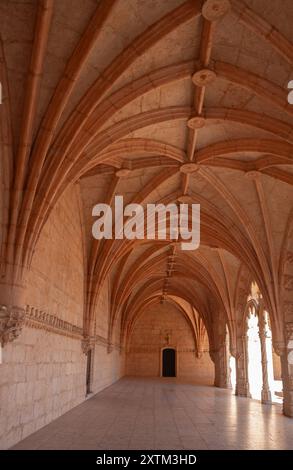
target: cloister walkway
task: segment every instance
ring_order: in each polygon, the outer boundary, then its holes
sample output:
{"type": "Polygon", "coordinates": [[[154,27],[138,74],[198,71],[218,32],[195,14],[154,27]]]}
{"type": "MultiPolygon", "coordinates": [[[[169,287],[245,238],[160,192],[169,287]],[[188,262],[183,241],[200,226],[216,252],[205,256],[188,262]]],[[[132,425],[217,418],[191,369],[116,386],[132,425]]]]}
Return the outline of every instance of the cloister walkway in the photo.
{"type": "Polygon", "coordinates": [[[17,444],[13,449],[193,449],[293,449],[293,421],[282,415],[281,405],[262,405],[254,400],[234,396],[232,391],[213,387],[181,382],[175,379],[143,378],[125,377],[17,444]]]}

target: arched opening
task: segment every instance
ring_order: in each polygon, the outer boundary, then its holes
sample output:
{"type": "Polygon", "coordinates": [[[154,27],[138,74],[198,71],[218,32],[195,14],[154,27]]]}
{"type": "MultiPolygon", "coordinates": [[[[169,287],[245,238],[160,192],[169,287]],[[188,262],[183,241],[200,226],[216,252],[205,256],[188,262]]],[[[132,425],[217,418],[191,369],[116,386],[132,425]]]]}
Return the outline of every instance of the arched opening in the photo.
{"type": "Polygon", "coordinates": [[[166,348],[162,350],[162,376],[165,377],[176,377],[176,350],[173,348],[166,348]]]}
{"type": "Polygon", "coordinates": [[[282,387],[280,361],[278,356],[274,353],[272,345],[272,331],[269,313],[264,308],[262,296],[256,283],[252,283],[251,292],[248,298],[247,329],[247,348],[249,389],[251,397],[260,400],[264,403],[282,403],[282,387]]]}
{"type": "Polygon", "coordinates": [[[272,394],[272,402],[281,404],[283,401],[283,384],[281,374],[281,366],[280,357],[274,352],[272,344],[272,334],[269,315],[268,311],[264,311],[265,329],[265,342],[267,358],[268,384],[272,394]]]}
{"type": "Polygon", "coordinates": [[[236,362],[235,357],[233,357],[230,351],[231,351],[231,342],[229,329],[227,325],[226,326],[226,343],[227,353],[228,365],[227,363],[228,369],[229,383],[233,390],[235,390],[236,386],[236,362]]]}
{"type": "Polygon", "coordinates": [[[235,390],[236,388],[236,361],[234,356],[230,355],[229,362],[230,374],[230,378],[232,389],[235,390]]]}
{"type": "Polygon", "coordinates": [[[255,306],[250,306],[249,310],[247,322],[247,339],[248,361],[248,375],[249,387],[250,393],[252,398],[260,400],[261,399],[262,381],[262,371],[261,352],[261,348],[259,334],[258,318],[257,316],[255,306]]]}

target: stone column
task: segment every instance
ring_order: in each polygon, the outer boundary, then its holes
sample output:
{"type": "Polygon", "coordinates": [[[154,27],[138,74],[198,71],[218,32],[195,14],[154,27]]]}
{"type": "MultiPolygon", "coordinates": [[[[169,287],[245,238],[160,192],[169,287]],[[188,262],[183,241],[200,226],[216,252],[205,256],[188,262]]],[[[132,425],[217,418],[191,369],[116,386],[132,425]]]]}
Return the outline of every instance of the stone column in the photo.
{"type": "Polygon", "coordinates": [[[283,413],[289,417],[293,417],[293,322],[285,324],[285,332],[286,344],[284,348],[278,350],[278,354],[280,355],[281,359],[282,376],[283,384],[283,413]]]}
{"type": "Polygon", "coordinates": [[[212,353],[212,357],[215,367],[215,377],[214,386],[221,388],[231,388],[230,371],[227,356],[227,346],[224,340],[220,345],[218,349],[212,353]]]}
{"type": "Polygon", "coordinates": [[[265,317],[265,313],[261,308],[258,318],[259,334],[261,349],[262,376],[262,380],[263,384],[262,383],[261,399],[262,403],[268,404],[272,403],[272,397],[271,392],[269,387],[268,374],[268,368],[267,351],[266,347],[267,329],[267,323],[265,317]]]}
{"type": "Polygon", "coordinates": [[[221,387],[221,373],[220,358],[219,351],[217,350],[212,350],[214,351],[210,351],[210,356],[214,364],[215,371],[214,384],[215,387],[221,387]]]}
{"type": "Polygon", "coordinates": [[[93,336],[85,335],[82,340],[81,345],[83,353],[85,354],[87,359],[86,362],[86,396],[90,395],[92,393],[93,381],[93,373],[94,355],[96,338],[93,336]]]}
{"type": "Polygon", "coordinates": [[[231,376],[230,359],[230,350],[229,333],[230,332],[226,331],[225,354],[226,364],[227,375],[226,382],[226,388],[230,389],[234,388],[232,386],[231,376]]]}
{"type": "Polygon", "coordinates": [[[249,390],[248,372],[247,349],[247,335],[237,337],[236,367],[236,389],[235,394],[239,396],[247,397],[251,397],[249,390]]]}

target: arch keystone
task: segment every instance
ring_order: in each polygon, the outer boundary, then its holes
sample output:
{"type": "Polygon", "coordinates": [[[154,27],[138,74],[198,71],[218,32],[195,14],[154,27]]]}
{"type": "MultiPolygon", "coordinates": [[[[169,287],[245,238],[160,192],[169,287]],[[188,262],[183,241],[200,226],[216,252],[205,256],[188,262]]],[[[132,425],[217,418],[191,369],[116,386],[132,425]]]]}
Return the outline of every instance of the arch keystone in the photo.
{"type": "Polygon", "coordinates": [[[200,166],[195,163],[191,162],[192,163],[186,163],[182,165],[181,164],[180,171],[181,172],[185,174],[189,174],[194,172],[198,170],[200,166]]]}
{"type": "Polygon", "coordinates": [[[227,14],[231,7],[230,1],[228,0],[206,0],[206,1],[203,6],[202,10],[202,14],[205,19],[212,22],[220,19],[227,14]]]}
{"type": "Polygon", "coordinates": [[[197,116],[193,116],[195,117],[191,117],[187,122],[187,126],[191,129],[199,129],[204,127],[205,125],[205,120],[203,117],[197,116]]]}
{"type": "Polygon", "coordinates": [[[216,73],[212,70],[207,68],[203,68],[203,69],[196,71],[192,76],[192,81],[194,85],[201,87],[209,85],[215,81],[217,77],[216,73]]]}

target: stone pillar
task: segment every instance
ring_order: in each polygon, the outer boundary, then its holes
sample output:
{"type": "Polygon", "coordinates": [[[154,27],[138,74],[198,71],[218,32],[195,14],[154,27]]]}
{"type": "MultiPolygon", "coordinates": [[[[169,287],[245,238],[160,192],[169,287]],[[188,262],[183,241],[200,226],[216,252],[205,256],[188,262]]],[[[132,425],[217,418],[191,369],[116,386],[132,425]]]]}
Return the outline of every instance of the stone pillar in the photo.
{"type": "Polygon", "coordinates": [[[265,312],[261,309],[259,313],[258,319],[259,333],[261,349],[262,376],[262,380],[263,384],[262,383],[261,399],[262,403],[268,404],[272,403],[272,397],[271,392],[269,387],[268,374],[268,368],[267,351],[266,347],[267,329],[267,325],[265,317],[265,312]]]}
{"type": "Polygon", "coordinates": [[[214,386],[221,388],[231,388],[230,372],[229,363],[227,356],[227,347],[225,339],[220,343],[219,348],[215,351],[213,351],[212,355],[212,359],[214,363],[215,367],[215,377],[214,386]]]}
{"type": "Polygon", "coordinates": [[[87,358],[86,365],[86,378],[85,382],[86,390],[86,394],[85,392],[86,397],[92,393],[93,379],[93,368],[94,360],[95,342],[95,337],[93,336],[85,335],[82,340],[81,345],[83,353],[85,354],[87,358]]]}
{"type": "Polygon", "coordinates": [[[230,389],[234,388],[232,386],[231,376],[230,359],[230,350],[229,333],[227,329],[226,331],[226,335],[225,350],[226,368],[227,369],[226,388],[230,389]]]}
{"type": "Polygon", "coordinates": [[[283,412],[287,417],[293,417],[293,321],[285,325],[286,344],[284,348],[277,350],[281,358],[282,377],[283,383],[283,412]]]}
{"type": "Polygon", "coordinates": [[[220,384],[221,380],[220,365],[219,356],[219,352],[217,351],[210,351],[210,356],[212,360],[214,363],[215,373],[214,382],[214,386],[218,387],[222,386],[220,384]]]}
{"type": "Polygon", "coordinates": [[[235,394],[239,396],[250,397],[248,375],[248,371],[247,348],[247,335],[237,337],[237,341],[236,364],[236,389],[235,394]]]}

